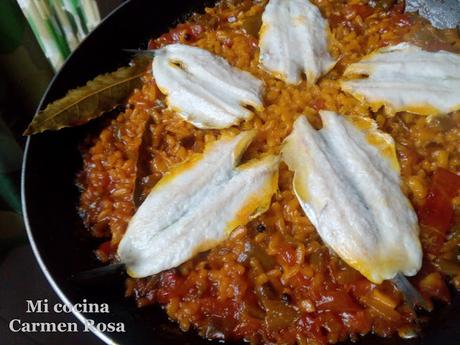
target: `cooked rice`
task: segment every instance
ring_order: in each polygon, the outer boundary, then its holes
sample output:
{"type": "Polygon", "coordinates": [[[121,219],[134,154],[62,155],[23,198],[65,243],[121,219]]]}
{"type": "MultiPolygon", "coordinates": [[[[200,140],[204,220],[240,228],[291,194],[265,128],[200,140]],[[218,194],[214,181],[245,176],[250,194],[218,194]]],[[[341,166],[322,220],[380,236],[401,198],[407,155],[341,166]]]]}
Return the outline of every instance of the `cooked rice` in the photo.
{"type": "MultiPolygon", "coordinates": [[[[373,114],[367,105],[340,91],[338,80],[346,66],[380,47],[401,42],[413,29],[428,26],[419,19],[402,13],[402,4],[373,9],[361,1],[315,0],[323,15],[329,20],[332,33],[331,54],[340,60],[336,67],[315,85],[287,85],[258,68],[257,39],[243,31],[242,26],[250,31],[253,23],[263,10],[265,1],[237,1],[224,1],[214,8],[208,8],[205,14],[192,17],[189,23],[153,42],[152,46],[178,41],[196,45],[224,57],[233,65],[250,72],[265,82],[264,110],[256,113],[252,120],[226,130],[202,130],[195,128],[164,107],[164,100],[150,74],[146,73],[143,86],[132,95],[125,110],[95,137],[90,139],[92,145],[84,154],[84,167],[79,179],[82,189],[80,207],[85,223],[96,237],[111,238],[96,252],[102,260],[110,260],[135,209],[136,180],[141,188],[141,198],[173,166],[196,152],[201,152],[206,143],[215,140],[223,133],[256,128],[259,134],[242,159],[251,159],[267,152],[278,153],[283,140],[290,132],[294,121],[302,113],[317,127],[321,126],[318,114],[319,109],[374,118],[382,129],[390,133],[396,140],[405,192],[416,208],[422,204],[427,195],[433,171],[440,167],[456,172],[460,171],[460,112],[432,120],[403,112],[388,119],[381,110],[373,114]]],[[[135,297],[139,306],[155,303],[164,304],[167,314],[185,330],[194,327],[207,338],[244,339],[255,343],[312,344],[334,343],[371,332],[385,337],[395,333],[406,334],[417,328],[413,311],[403,303],[402,295],[387,281],[377,287],[345,264],[325,246],[301,209],[291,187],[292,175],[283,163],[280,169],[279,189],[268,212],[233,232],[230,238],[219,246],[174,269],[149,278],[127,280],[127,295],[135,297]]],[[[427,260],[422,270],[412,281],[426,297],[448,301],[449,295],[445,279],[430,262],[436,257],[451,258],[458,245],[459,215],[457,211],[457,225],[443,249],[434,254],[430,249],[431,228],[422,227],[422,240],[427,260]]],[[[460,275],[453,279],[460,284],[460,275]]]]}

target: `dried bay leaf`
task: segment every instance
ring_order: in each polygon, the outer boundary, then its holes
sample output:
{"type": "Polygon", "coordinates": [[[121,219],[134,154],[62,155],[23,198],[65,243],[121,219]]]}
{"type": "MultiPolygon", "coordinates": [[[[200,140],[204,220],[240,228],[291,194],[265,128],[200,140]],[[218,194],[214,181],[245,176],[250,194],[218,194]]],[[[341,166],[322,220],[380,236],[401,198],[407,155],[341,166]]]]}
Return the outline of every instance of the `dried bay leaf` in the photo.
{"type": "Polygon", "coordinates": [[[135,88],[141,86],[141,77],[152,60],[144,58],[145,59],[136,59],[134,65],[127,67],[123,67],[113,72],[100,75],[88,82],[85,86],[79,87],[68,92],[66,96],[47,105],[45,109],[39,112],[33,119],[24,133],[24,135],[30,135],[42,132],[48,130],[58,130],[62,128],[76,126],[84,124],[123,103],[135,88]]]}

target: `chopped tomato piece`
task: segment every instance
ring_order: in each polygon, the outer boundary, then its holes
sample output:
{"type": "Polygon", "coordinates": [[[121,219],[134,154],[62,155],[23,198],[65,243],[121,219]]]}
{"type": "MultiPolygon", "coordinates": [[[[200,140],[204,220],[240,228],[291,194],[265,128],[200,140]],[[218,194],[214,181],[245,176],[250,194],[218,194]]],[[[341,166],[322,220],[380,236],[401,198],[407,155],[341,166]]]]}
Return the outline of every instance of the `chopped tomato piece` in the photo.
{"type": "Polygon", "coordinates": [[[362,309],[358,304],[354,302],[350,296],[346,293],[341,291],[324,291],[322,296],[316,304],[317,309],[322,310],[327,310],[337,312],[354,312],[358,311],[362,309]]]}
{"type": "Polygon", "coordinates": [[[289,265],[294,265],[296,260],[296,254],[295,250],[292,246],[288,245],[284,246],[282,247],[284,248],[280,248],[280,254],[282,261],[289,265]]]}
{"type": "Polygon", "coordinates": [[[235,327],[234,332],[236,336],[239,336],[248,338],[252,336],[258,332],[262,326],[262,321],[256,319],[250,318],[252,319],[247,319],[242,322],[235,327]]]}
{"type": "Polygon", "coordinates": [[[311,103],[311,104],[314,109],[318,111],[326,108],[325,101],[321,99],[314,99],[311,103]]]}
{"type": "Polygon", "coordinates": [[[368,333],[372,327],[372,321],[369,317],[365,310],[363,310],[353,313],[344,313],[342,316],[344,322],[350,329],[353,333],[362,334],[368,333]]]}
{"type": "Polygon", "coordinates": [[[440,189],[440,190],[451,198],[455,197],[460,191],[460,176],[446,169],[442,168],[438,168],[435,172],[433,176],[433,186],[440,189]]]}
{"type": "Polygon", "coordinates": [[[344,19],[343,15],[338,14],[334,13],[330,15],[328,19],[330,27],[332,28],[336,28],[337,27],[342,23],[344,19]]]}
{"type": "Polygon", "coordinates": [[[196,24],[179,24],[176,28],[172,29],[167,33],[155,39],[150,40],[148,44],[148,49],[155,49],[163,47],[165,45],[175,43],[185,42],[190,43],[196,41],[200,37],[203,32],[203,26],[196,24]]]}
{"type": "Polygon", "coordinates": [[[107,262],[115,257],[116,247],[112,244],[111,239],[100,244],[95,253],[99,260],[103,262],[107,262]]]}
{"type": "Polygon", "coordinates": [[[460,191],[460,176],[442,168],[438,168],[434,174],[428,195],[424,204],[419,211],[419,219],[422,224],[434,227],[441,231],[446,232],[450,227],[452,222],[453,214],[452,200],[460,191]]]}
{"type": "Polygon", "coordinates": [[[371,7],[366,4],[354,4],[352,5],[351,6],[352,10],[364,20],[368,17],[372,15],[374,11],[371,7]]]}
{"type": "Polygon", "coordinates": [[[375,284],[372,283],[366,279],[365,280],[364,278],[350,284],[350,289],[353,293],[353,294],[356,298],[360,298],[359,297],[367,294],[375,288],[375,284]]]}
{"type": "Polygon", "coordinates": [[[110,240],[104,242],[99,245],[98,250],[102,252],[106,255],[108,256],[112,254],[113,253],[113,249],[110,240]]]}
{"type": "Polygon", "coordinates": [[[161,279],[160,277],[159,287],[157,291],[157,300],[161,303],[168,303],[171,298],[178,297],[180,288],[183,284],[185,279],[176,273],[175,270],[171,270],[161,273],[161,279]]]}
{"type": "Polygon", "coordinates": [[[201,306],[201,311],[205,316],[213,318],[214,320],[219,319],[224,320],[222,327],[227,328],[227,331],[232,331],[235,326],[236,326],[236,322],[239,318],[239,307],[235,301],[229,300],[220,301],[214,298],[203,298],[200,300],[201,306]]]}

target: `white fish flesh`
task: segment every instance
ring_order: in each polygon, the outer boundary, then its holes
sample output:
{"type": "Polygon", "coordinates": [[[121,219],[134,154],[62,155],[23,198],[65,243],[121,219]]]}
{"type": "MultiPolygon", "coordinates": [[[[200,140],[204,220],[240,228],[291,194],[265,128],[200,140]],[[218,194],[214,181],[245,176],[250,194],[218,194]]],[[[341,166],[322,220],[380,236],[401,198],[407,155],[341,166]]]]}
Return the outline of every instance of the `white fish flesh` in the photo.
{"type": "Polygon", "coordinates": [[[369,119],[354,117],[347,118],[328,111],[321,111],[323,128],[317,132],[302,115],[295,122],[293,131],[286,140],[282,152],[283,159],[295,173],[293,188],[303,209],[325,243],[329,246],[346,262],[373,282],[380,283],[384,280],[391,279],[399,272],[409,276],[415,275],[422,263],[422,251],[418,236],[419,232],[417,217],[409,201],[401,191],[399,170],[393,140],[389,135],[378,130],[376,123],[369,119]]]}
{"type": "Polygon", "coordinates": [[[460,109],[460,55],[445,51],[429,52],[408,43],[402,43],[397,45],[380,49],[364,58],[359,62],[352,64],[345,69],[344,76],[351,76],[364,75],[369,77],[361,79],[354,79],[340,82],[342,89],[359,99],[370,104],[374,112],[383,105],[391,116],[400,111],[406,111],[422,115],[437,115],[446,114],[460,109]]]}
{"type": "Polygon", "coordinates": [[[302,73],[306,74],[307,82],[314,84],[320,76],[328,72],[337,63],[332,58],[328,50],[328,43],[329,27],[327,22],[322,16],[318,8],[307,0],[270,0],[265,9],[262,18],[262,26],[259,34],[260,60],[261,66],[276,77],[290,84],[299,84],[302,80],[302,73]]]}
{"type": "Polygon", "coordinates": [[[272,155],[256,160],[252,160],[235,168],[241,156],[254,137],[254,131],[247,131],[233,137],[225,137],[207,146],[203,154],[197,154],[187,161],[175,168],[158,182],[130,221],[127,231],[119,244],[118,253],[119,258],[127,267],[128,274],[133,277],[145,277],[179,265],[200,252],[208,250],[227,238],[232,231],[268,209],[273,194],[277,188],[279,158],[272,155]]]}
{"type": "Polygon", "coordinates": [[[172,44],[155,51],[155,56],[152,67],[153,76],[159,88],[167,97],[168,106],[175,111],[187,121],[199,128],[208,129],[220,129],[239,124],[241,121],[250,119],[253,115],[252,109],[263,110],[262,95],[263,83],[249,73],[232,66],[223,58],[215,55],[204,49],[181,44],[172,44]]]}

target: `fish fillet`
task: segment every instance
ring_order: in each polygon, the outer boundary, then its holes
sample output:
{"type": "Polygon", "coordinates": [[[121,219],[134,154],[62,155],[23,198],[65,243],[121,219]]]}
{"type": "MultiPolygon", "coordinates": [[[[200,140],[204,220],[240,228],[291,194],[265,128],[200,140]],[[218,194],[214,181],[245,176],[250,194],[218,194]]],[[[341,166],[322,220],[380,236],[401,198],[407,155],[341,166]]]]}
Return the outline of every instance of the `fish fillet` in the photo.
{"type": "Polygon", "coordinates": [[[189,160],[175,168],[158,182],[130,221],[127,231],[119,244],[118,253],[121,261],[126,264],[128,274],[134,277],[145,277],[179,265],[200,252],[208,250],[227,238],[231,231],[247,222],[268,208],[273,194],[277,188],[279,158],[272,155],[257,160],[253,160],[236,167],[243,153],[254,137],[254,131],[247,131],[233,137],[225,137],[206,147],[204,154],[197,154],[189,160]]]}
{"type": "Polygon", "coordinates": [[[328,43],[329,27],[327,22],[322,16],[318,8],[307,0],[270,0],[266,7],[262,17],[262,25],[259,36],[260,58],[260,63],[263,68],[277,77],[290,84],[299,84],[302,80],[302,73],[305,73],[308,83],[315,83],[320,76],[328,72],[335,64],[328,51],[328,43]]]}
{"type": "Polygon", "coordinates": [[[254,115],[250,107],[259,110],[263,109],[262,97],[263,83],[249,73],[232,66],[224,59],[203,49],[181,44],[172,44],[155,51],[155,56],[152,67],[152,72],[159,89],[166,95],[169,107],[175,111],[187,121],[199,128],[206,129],[220,129],[239,124],[242,120],[248,120],[254,115]]]}
{"type": "Polygon", "coordinates": [[[367,78],[342,81],[341,86],[343,90],[351,94],[357,98],[370,104],[374,111],[384,105],[391,116],[400,111],[406,111],[422,115],[437,115],[446,114],[460,109],[460,55],[444,51],[431,52],[425,51],[418,47],[408,43],[402,43],[397,45],[380,49],[364,58],[360,62],[352,64],[345,70],[344,76],[367,75],[367,78]]]}
{"type": "Polygon", "coordinates": [[[373,282],[380,283],[384,280],[391,279],[399,272],[409,276],[415,275],[422,265],[422,251],[418,236],[419,232],[417,217],[410,203],[401,190],[399,170],[392,138],[387,134],[380,132],[372,120],[354,117],[347,119],[332,112],[322,111],[323,128],[317,131],[312,127],[304,116],[299,117],[295,123],[293,131],[286,140],[282,152],[283,159],[295,173],[293,188],[303,209],[325,243],[329,246],[346,262],[373,282]]]}

